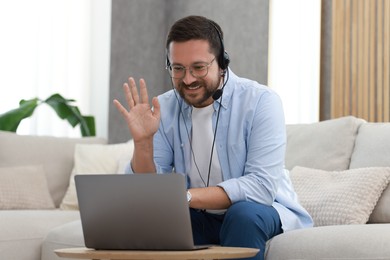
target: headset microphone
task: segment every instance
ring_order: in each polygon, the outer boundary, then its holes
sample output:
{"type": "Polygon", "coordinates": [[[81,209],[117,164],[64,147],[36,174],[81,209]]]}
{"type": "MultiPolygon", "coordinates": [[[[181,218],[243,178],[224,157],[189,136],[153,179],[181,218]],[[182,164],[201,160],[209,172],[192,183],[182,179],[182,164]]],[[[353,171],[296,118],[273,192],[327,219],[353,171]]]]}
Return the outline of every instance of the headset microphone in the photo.
{"type": "Polygon", "coordinates": [[[214,100],[218,100],[222,95],[223,94],[223,90],[221,89],[217,89],[219,90],[216,90],[214,94],[213,93],[212,97],[214,100]]]}
{"type": "Polygon", "coordinates": [[[224,82],[222,88],[217,89],[212,96],[213,100],[215,101],[219,99],[222,95],[223,94],[223,90],[227,83],[229,78],[229,70],[225,70],[225,71],[221,73],[221,76],[225,76],[226,74],[226,78],[224,78],[224,82]]]}

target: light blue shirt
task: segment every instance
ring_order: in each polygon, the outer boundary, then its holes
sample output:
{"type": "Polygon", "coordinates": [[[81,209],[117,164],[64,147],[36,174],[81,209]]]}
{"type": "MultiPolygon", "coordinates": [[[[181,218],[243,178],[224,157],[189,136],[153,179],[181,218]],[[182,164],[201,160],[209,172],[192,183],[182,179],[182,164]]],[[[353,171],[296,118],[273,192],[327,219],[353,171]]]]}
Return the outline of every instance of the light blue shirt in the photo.
{"type": "MultiPolygon", "coordinates": [[[[238,77],[229,69],[229,79],[224,89],[221,98],[214,102],[213,129],[215,128],[219,105],[221,108],[216,137],[216,148],[223,175],[223,181],[217,185],[224,189],[232,203],[240,201],[251,201],[273,206],[279,213],[284,231],[306,227],[311,227],[313,223],[311,217],[298,201],[297,196],[292,187],[288,171],[284,169],[284,163],[286,143],[286,132],[283,109],[280,98],[273,90],[254,81],[238,77]]],[[[158,173],[170,173],[174,171],[188,175],[191,167],[191,149],[190,140],[192,125],[191,118],[192,106],[190,106],[181,99],[180,95],[173,90],[158,96],[161,108],[161,119],[159,129],[154,138],[154,159],[156,167],[158,173]]]]}

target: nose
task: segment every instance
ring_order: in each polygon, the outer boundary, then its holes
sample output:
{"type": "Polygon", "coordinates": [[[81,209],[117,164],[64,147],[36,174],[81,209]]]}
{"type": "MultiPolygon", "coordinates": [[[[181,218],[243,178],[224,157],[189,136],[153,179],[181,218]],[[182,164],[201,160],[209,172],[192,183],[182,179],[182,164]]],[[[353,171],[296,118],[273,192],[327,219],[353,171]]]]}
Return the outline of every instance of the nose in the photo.
{"type": "Polygon", "coordinates": [[[187,85],[191,85],[190,84],[197,80],[192,74],[189,69],[186,69],[185,74],[183,80],[182,78],[183,82],[187,85]]]}

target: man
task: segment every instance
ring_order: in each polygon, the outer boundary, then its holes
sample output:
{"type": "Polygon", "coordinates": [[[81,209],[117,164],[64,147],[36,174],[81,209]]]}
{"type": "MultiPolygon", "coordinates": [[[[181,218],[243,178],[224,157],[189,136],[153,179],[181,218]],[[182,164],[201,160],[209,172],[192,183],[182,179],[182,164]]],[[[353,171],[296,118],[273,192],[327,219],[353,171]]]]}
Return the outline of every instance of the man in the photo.
{"type": "Polygon", "coordinates": [[[125,119],[134,141],[135,148],[129,171],[136,173],[169,173],[173,171],[186,174],[188,182],[188,198],[195,244],[219,244],[225,246],[235,246],[259,248],[261,252],[253,259],[263,259],[266,241],[278,234],[294,229],[312,226],[312,220],[308,213],[300,206],[284,165],[286,138],[283,110],[280,99],[272,90],[253,81],[237,77],[228,67],[229,58],[223,47],[223,35],[220,26],[213,21],[201,16],[189,16],[177,21],[169,31],[166,44],[167,52],[167,68],[172,80],[173,89],[152,100],[152,108],[149,103],[146,83],[142,78],[139,82],[139,93],[134,79],[130,77],[128,83],[123,84],[129,111],[115,99],[114,103],[125,119]]]}

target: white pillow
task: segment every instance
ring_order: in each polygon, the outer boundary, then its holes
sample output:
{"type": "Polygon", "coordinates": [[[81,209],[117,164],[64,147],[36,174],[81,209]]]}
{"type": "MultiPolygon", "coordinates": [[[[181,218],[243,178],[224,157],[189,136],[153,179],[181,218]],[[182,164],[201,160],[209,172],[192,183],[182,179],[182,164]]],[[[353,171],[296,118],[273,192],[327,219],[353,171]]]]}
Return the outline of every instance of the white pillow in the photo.
{"type": "Polygon", "coordinates": [[[112,174],[123,173],[122,167],[119,162],[130,161],[134,148],[133,141],[131,140],[126,143],[105,145],[99,144],[76,144],[74,159],[75,165],[70,178],[68,189],[59,208],[66,210],[78,210],[78,204],[74,176],[78,174],[112,174]]]}
{"type": "Polygon", "coordinates": [[[390,167],[377,167],[363,168],[340,171],[327,171],[296,166],[290,173],[292,182],[301,204],[310,214],[314,221],[314,226],[336,225],[347,224],[366,224],[377,202],[385,188],[388,186],[390,178],[390,167]]]}
{"type": "Polygon", "coordinates": [[[49,191],[44,169],[42,165],[31,165],[27,166],[5,167],[0,167],[0,210],[21,209],[54,209],[55,207],[49,191]]]}

